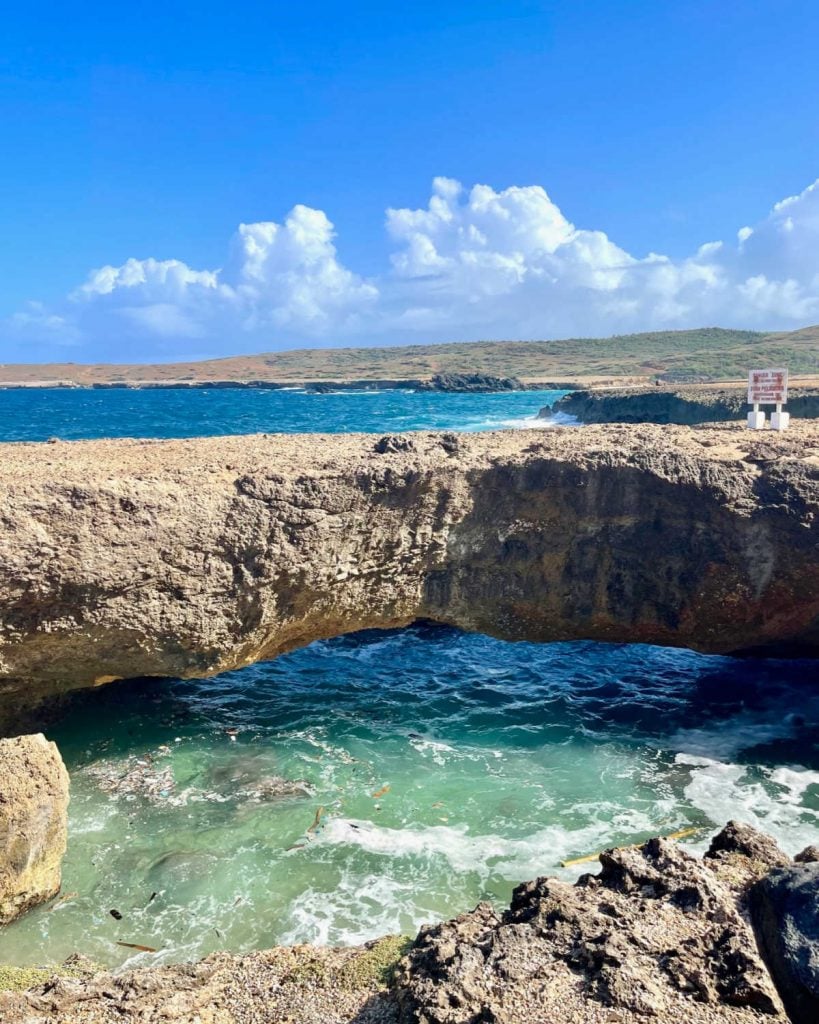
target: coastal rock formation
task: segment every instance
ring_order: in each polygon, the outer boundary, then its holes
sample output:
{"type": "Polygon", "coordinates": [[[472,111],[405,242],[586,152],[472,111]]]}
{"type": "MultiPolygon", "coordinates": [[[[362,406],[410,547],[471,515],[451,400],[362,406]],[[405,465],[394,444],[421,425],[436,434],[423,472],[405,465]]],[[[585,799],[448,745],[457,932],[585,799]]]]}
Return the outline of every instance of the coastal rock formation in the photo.
{"type": "Polygon", "coordinates": [[[690,855],[671,841],[655,838],[638,848],[610,850],[600,855],[601,873],[582,876],[574,886],[546,877],[517,887],[509,909],[499,916],[487,903],[460,917],[422,930],[399,969],[397,993],[406,1024],[460,1024],[481,1020],[497,1024],[532,1024],[547,1021],[617,1021],[625,1024],[652,1019],[664,1022],[748,1024],[762,1020],[786,1021],[780,999],[757,949],[746,916],[748,887],[763,871],[787,859],[771,840],[744,826],[732,825],[718,836],[702,861],[690,855]]]}
{"type": "Polygon", "coordinates": [[[751,910],[761,949],[767,961],[793,1024],[815,1024],[819,1019],[819,862],[808,861],[778,868],[760,881],[751,891],[751,910]]]}
{"type": "MultiPolygon", "coordinates": [[[[625,388],[574,391],[541,410],[538,416],[548,419],[557,414],[572,416],[584,424],[615,423],[649,423],[690,425],[726,421],[745,420],[748,410],[746,387],[684,386],[674,389],[663,387],[625,388]]],[[[793,417],[812,418],[819,417],[819,388],[791,387],[787,407],[793,417]]]]}
{"type": "Polygon", "coordinates": [[[499,376],[482,373],[465,374],[461,373],[440,373],[434,375],[429,381],[420,383],[418,389],[451,392],[459,392],[474,393],[525,390],[526,386],[517,377],[499,376]]]}
{"type": "Polygon", "coordinates": [[[444,434],[232,437],[159,441],[118,440],[0,445],[0,714],[73,689],[139,676],[202,677],[276,655],[324,637],[371,627],[396,627],[423,617],[504,638],[544,641],[580,638],[679,645],[718,653],[765,645],[819,651],[819,557],[815,526],[819,503],[819,424],[799,422],[785,435],[762,435],[730,425],[709,429],[651,426],[613,426],[472,435],[444,434]]]}
{"type": "Polygon", "coordinates": [[[32,907],[56,895],[60,889],[61,865],[67,842],[67,810],[69,799],[69,778],[56,745],[39,734],[0,740],[0,925],[10,922],[32,907]]]}

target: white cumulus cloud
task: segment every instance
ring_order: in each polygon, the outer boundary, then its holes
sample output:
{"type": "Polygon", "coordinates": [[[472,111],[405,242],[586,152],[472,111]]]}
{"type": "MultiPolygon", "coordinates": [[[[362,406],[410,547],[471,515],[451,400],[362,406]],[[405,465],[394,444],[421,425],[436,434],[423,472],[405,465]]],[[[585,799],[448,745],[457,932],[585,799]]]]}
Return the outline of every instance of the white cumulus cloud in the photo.
{"type": "Polygon", "coordinates": [[[603,232],[573,225],[541,186],[514,186],[498,191],[484,184],[465,189],[458,181],[438,177],[426,208],[387,210],[386,231],[392,250],[382,273],[368,279],[343,264],[338,252],[333,225],[324,212],[297,204],[281,223],[270,221],[239,225],[222,269],[195,269],[176,259],[134,259],[96,269],[54,309],[33,301],[3,323],[0,348],[5,361],[71,344],[79,358],[120,357],[125,344],[130,358],[214,354],[296,345],[606,335],[627,331],[712,324],[783,329],[819,320],[819,182],[778,203],[759,224],[741,226],[731,242],[706,242],[687,258],[673,259],[654,252],[639,258],[620,247],[603,232]]]}

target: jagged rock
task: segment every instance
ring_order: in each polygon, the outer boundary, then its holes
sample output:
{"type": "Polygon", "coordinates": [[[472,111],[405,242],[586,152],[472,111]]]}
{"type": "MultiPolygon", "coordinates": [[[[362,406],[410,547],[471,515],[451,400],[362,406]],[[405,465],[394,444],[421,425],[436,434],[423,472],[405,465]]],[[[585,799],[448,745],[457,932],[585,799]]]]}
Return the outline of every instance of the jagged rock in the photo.
{"type": "Polygon", "coordinates": [[[773,838],[743,823],[731,821],[713,839],[705,855],[706,861],[717,861],[722,878],[730,881],[733,877],[734,885],[746,886],[752,877],[760,878],[774,867],[789,865],[791,860],[779,847],[773,838]]]}
{"type": "Polygon", "coordinates": [[[740,1024],[786,1020],[774,985],[756,949],[753,934],[744,916],[746,887],[767,864],[778,863],[784,855],[773,843],[747,829],[743,835],[753,852],[749,857],[731,834],[717,838],[716,846],[723,854],[699,860],[668,840],[654,839],[637,849],[610,850],[601,855],[602,871],[597,875],[585,875],[574,885],[544,877],[516,888],[509,910],[500,917],[486,904],[454,920],[422,930],[399,971],[397,991],[404,1021],[414,1024],[517,1024],[618,1021],[627,1024],[640,1021],[740,1024]],[[747,862],[744,874],[739,869],[743,856],[747,862]]]}
{"type": "Polygon", "coordinates": [[[374,446],[375,453],[384,454],[394,452],[408,452],[416,450],[416,446],[411,436],[398,434],[400,435],[385,435],[378,439],[374,446]]]}
{"type": "Polygon", "coordinates": [[[752,916],[759,943],[793,1024],[815,1024],[819,1019],[819,862],[813,861],[776,868],[752,888],[750,903],[752,916]]]}
{"type": "Polygon", "coordinates": [[[454,373],[442,373],[434,375],[428,382],[422,382],[417,386],[417,390],[427,390],[451,392],[495,392],[521,390],[525,390],[525,386],[517,377],[507,377],[481,373],[462,374],[454,373]]]}
{"type": "Polygon", "coordinates": [[[0,717],[73,688],[141,676],[201,677],[247,665],[322,638],[366,628],[396,627],[425,618],[500,637],[541,641],[591,639],[680,645],[715,652],[779,643],[819,651],[819,545],[819,424],[797,422],[788,433],[764,440],[778,455],[772,462],[749,462],[761,440],[737,425],[712,428],[610,426],[472,435],[414,433],[407,444],[364,436],[254,436],[155,441],[116,440],[3,445],[0,450],[0,717]]]}
{"type": "Polygon", "coordinates": [[[60,891],[61,865],[67,842],[67,810],[69,799],[69,779],[57,747],[39,734],[0,740],[0,925],[10,922],[32,907],[49,899],[60,891]]]}
{"type": "Polygon", "coordinates": [[[797,863],[808,863],[819,862],[819,845],[810,845],[796,855],[794,859],[797,863]]]}

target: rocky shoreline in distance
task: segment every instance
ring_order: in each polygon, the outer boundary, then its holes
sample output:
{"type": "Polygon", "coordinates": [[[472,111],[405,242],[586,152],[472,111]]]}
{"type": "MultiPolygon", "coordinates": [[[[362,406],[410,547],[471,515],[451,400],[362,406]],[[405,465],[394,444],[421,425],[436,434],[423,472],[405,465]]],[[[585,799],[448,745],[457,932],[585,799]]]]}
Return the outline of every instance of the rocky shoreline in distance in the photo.
{"type": "MultiPolygon", "coordinates": [[[[538,418],[549,419],[558,414],[572,416],[584,424],[623,423],[645,423],[695,425],[706,423],[744,420],[748,411],[746,388],[688,385],[675,388],[657,387],[576,390],[540,410],[538,418]]],[[[819,387],[791,387],[787,407],[793,418],[819,418],[819,387]]]]}
{"type": "Polygon", "coordinates": [[[441,373],[428,378],[390,378],[332,379],[293,381],[279,381],[261,378],[235,379],[113,380],[82,383],[69,379],[26,382],[0,381],[0,390],[15,389],[41,389],[45,388],[107,390],[228,390],[232,389],[286,391],[297,389],[316,394],[339,392],[395,390],[455,393],[495,393],[513,391],[563,390],[573,387],[570,383],[552,382],[526,383],[515,377],[498,376],[482,373],[441,373]]]}

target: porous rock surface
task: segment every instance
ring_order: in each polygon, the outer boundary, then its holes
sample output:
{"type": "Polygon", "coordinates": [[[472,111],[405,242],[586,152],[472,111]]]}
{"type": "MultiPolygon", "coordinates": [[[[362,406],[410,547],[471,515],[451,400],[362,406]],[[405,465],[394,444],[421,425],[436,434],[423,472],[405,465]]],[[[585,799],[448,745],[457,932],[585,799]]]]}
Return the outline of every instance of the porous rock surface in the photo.
{"type": "Polygon", "coordinates": [[[54,896],[60,889],[62,859],[67,845],[67,810],[69,799],[69,782],[68,775],[56,745],[39,734],[0,740],[0,925],[8,923],[32,907],[54,896]]]}
{"type": "Polygon", "coordinates": [[[499,915],[486,903],[456,919],[423,930],[399,969],[397,995],[406,1024],[633,1024],[644,1021],[735,1024],[786,1020],[777,991],[757,950],[747,915],[747,887],[763,872],[787,859],[772,841],[745,827],[731,824],[700,861],[669,840],[653,839],[639,848],[611,850],[601,855],[602,872],[584,876],[574,885],[544,877],[516,888],[509,911],[499,915]]]}
{"type": "Polygon", "coordinates": [[[119,974],[97,973],[90,976],[62,977],[58,972],[47,982],[22,993],[0,991],[0,1020],[5,1024],[398,1024],[398,1012],[393,993],[383,983],[382,976],[367,963],[380,943],[362,947],[339,949],[303,946],[283,947],[237,956],[219,952],[197,963],[144,968],[119,974]]]}
{"type": "Polygon", "coordinates": [[[815,521],[819,505],[819,423],[801,421],[785,435],[759,434],[732,425],[710,428],[609,426],[463,435],[454,434],[253,436],[154,441],[124,440],[0,445],[0,716],[71,689],[139,676],[203,677],[277,655],[311,641],[369,627],[396,627],[423,617],[504,638],[543,641],[580,638],[682,645],[716,653],[772,643],[819,650],[819,556],[815,521]]]}

